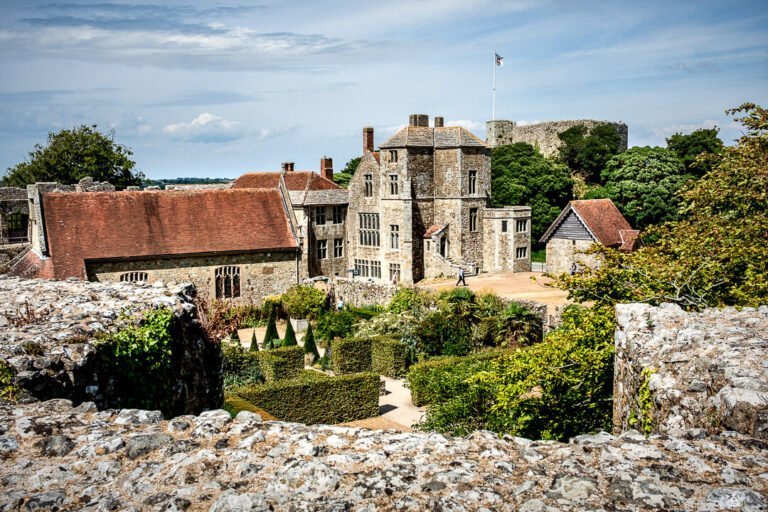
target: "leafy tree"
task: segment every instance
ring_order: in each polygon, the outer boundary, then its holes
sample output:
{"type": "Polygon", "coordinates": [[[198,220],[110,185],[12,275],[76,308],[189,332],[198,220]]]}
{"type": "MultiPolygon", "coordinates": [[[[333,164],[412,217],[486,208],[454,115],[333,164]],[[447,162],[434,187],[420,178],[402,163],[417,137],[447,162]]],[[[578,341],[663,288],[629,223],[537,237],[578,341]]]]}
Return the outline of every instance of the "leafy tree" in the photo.
{"type": "Polygon", "coordinates": [[[347,188],[350,181],[362,159],[362,157],[356,157],[347,162],[344,168],[338,173],[334,173],[333,181],[342,187],[347,188]]]}
{"type": "Polygon", "coordinates": [[[611,125],[598,125],[590,131],[583,125],[574,126],[558,135],[562,143],[559,150],[560,161],[566,164],[572,172],[581,176],[589,183],[596,183],[600,178],[600,173],[609,159],[620,152],[621,146],[621,137],[611,125]]]}
{"type": "Polygon", "coordinates": [[[682,162],[687,173],[697,177],[701,177],[712,169],[724,147],[722,140],[718,137],[719,129],[715,127],[710,129],[699,129],[688,135],[677,133],[666,139],[668,149],[674,152],[682,162]]]}
{"type": "Polygon", "coordinates": [[[649,226],[675,220],[679,203],[678,192],[690,178],[685,172],[682,164],[675,154],[667,149],[656,147],[634,147],[623,153],[615,156],[608,161],[602,173],[604,186],[587,195],[588,198],[607,197],[613,201],[634,228],[643,229],[649,226]]]}
{"type": "Polygon", "coordinates": [[[276,325],[276,322],[274,310],[273,310],[268,319],[266,332],[265,337],[263,343],[264,349],[268,350],[270,349],[277,348],[280,344],[280,340],[276,325]]]}
{"type": "Polygon", "coordinates": [[[282,344],[283,347],[296,346],[297,344],[295,332],[290,319],[288,319],[286,327],[286,332],[282,344]]]}
{"type": "Polygon", "coordinates": [[[307,354],[313,354],[317,360],[319,357],[319,353],[315,342],[312,327],[310,322],[304,335],[303,344],[304,352],[307,354]]]}
{"type": "Polygon", "coordinates": [[[601,252],[605,262],[597,269],[586,269],[582,275],[559,277],[560,285],[569,290],[569,296],[576,300],[611,305],[617,302],[641,301],[650,303],[673,302],[687,309],[730,305],[753,306],[768,303],[768,246],[765,242],[768,229],[768,110],[747,102],[728,113],[745,115],[737,120],[743,124],[745,132],[736,146],[724,148],[720,159],[714,169],[699,180],[690,183],[681,195],[680,219],[651,230],[659,240],[628,255],[604,248],[592,249],[601,252]]]}
{"type": "Polygon", "coordinates": [[[249,350],[251,352],[258,352],[259,350],[258,344],[255,332],[255,328],[254,330],[251,338],[249,350]]]}
{"type": "Polygon", "coordinates": [[[527,205],[532,207],[532,241],[537,241],[572,197],[573,180],[567,168],[546,158],[530,145],[525,143],[516,143],[495,148],[492,152],[492,191],[491,204],[495,207],[507,205],[527,205]]]}
{"type": "Polygon", "coordinates": [[[130,158],[133,153],[129,148],[114,142],[112,135],[106,135],[98,131],[96,125],[88,126],[82,125],[74,128],[49,133],[47,146],[36,144],[33,150],[29,152],[27,160],[10,168],[2,180],[2,185],[21,187],[37,182],[57,182],[65,184],[77,183],[81,178],[90,177],[97,181],[107,181],[120,189],[133,185],[140,185],[143,174],[139,172],[132,172],[135,162],[130,158]]]}

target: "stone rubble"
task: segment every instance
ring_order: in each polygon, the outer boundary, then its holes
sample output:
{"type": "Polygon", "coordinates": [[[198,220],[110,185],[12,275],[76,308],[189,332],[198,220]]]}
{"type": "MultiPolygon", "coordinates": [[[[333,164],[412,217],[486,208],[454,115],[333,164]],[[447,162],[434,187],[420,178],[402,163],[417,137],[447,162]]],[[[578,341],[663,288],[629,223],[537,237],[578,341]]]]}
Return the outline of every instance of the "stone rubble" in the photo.
{"type": "Polygon", "coordinates": [[[409,510],[491,511],[626,510],[768,511],[768,443],[733,432],[704,438],[698,430],[685,431],[679,438],[655,435],[647,439],[633,430],[616,437],[607,433],[579,436],[567,444],[510,437],[500,439],[490,432],[476,432],[466,438],[447,438],[439,434],[407,433],[262,421],[258,415],[243,411],[234,419],[221,409],[165,421],[149,411],[99,411],[88,402],[74,408],[65,399],[40,403],[0,406],[0,510],[206,510],[218,512],[284,510],[362,511],[409,510]]]}

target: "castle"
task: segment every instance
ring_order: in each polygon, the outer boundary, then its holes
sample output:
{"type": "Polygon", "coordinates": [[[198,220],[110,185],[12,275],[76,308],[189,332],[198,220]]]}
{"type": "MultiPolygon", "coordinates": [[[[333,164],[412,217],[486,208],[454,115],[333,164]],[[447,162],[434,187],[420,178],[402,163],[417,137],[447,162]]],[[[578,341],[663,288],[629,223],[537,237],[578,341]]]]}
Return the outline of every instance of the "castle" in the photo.
{"type": "Polygon", "coordinates": [[[494,147],[521,142],[530,144],[538,149],[544,155],[550,157],[556,155],[561,143],[558,135],[571,128],[578,126],[585,126],[589,132],[597,126],[606,125],[611,126],[616,131],[620,138],[620,151],[626,151],[628,144],[628,126],[622,122],[618,122],[591,120],[569,120],[553,121],[529,124],[519,124],[513,121],[505,120],[494,120],[486,122],[486,133],[489,146],[494,147]]]}

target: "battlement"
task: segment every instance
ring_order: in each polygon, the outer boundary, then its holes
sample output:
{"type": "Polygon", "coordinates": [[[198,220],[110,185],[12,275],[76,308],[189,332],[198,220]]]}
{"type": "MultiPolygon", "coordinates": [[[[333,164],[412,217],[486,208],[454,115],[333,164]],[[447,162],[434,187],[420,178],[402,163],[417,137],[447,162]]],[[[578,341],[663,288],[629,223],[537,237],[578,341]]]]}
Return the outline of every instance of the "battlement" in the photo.
{"type": "Polygon", "coordinates": [[[522,142],[530,144],[538,149],[546,156],[554,156],[562,143],[557,135],[573,127],[583,125],[590,131],[600,125],[609,125],[613,127],[621,138],[620,150],[625,151],[628,146],[628,126],[622,122],[618,122],[594,120],[563,120],[521,125],[509,120],[495,120],[486,122],[487,143],[493,148],[498,146],[522,142]]]}

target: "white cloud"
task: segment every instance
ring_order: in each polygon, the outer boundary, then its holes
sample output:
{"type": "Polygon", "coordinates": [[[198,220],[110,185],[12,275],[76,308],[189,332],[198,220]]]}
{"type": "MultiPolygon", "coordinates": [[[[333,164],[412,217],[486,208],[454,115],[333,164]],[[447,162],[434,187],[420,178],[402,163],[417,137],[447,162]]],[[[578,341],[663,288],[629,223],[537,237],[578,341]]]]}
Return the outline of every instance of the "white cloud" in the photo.
{"type": "Polygon", "coordinates": [[[190,122],[181,122],[165,126],[163,132],[172,138],[182,140],[193,142],[226,142],[238,139],[243,135],[244,131],[240,124],[209,113],[202,113],[190,122]]]}
{"type": "Polygon", "coordinates": [[[449,120],[445,122],[445,126],[457,126],[462,127],[469,131],[480,130],[485,130],[485,123],[471,120],[449,120]]]}
{"type": "Polygon", "coordinates": [[[142,116],[135,115],[132,113],[126,113],[120,120],[111,122],[109,124],[110,128],[113,129],[118,137],[125,136],[143,136],[149,134],[152,130],[152,125],[145,120],[142,116]]]}
{"type": "Polygon", "coordinates": [[[696,124],[675,124],[660,128],[654,129],[655,136],[664,137],[678,133],[689,134],[694,131],[700,129],[710,129],[721,124],[714,120],[704,120],[703,122],[696,124]]]}
{"type": "Polygon", "coordinates": [[[300,126],[297,124],[292,124],[285,126],[280,127],[276,127],[260,128],[258,131],[257,140],[261,141],[272,138],[279,137],[279,136],[296,130],[300,126]]]}

